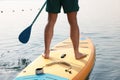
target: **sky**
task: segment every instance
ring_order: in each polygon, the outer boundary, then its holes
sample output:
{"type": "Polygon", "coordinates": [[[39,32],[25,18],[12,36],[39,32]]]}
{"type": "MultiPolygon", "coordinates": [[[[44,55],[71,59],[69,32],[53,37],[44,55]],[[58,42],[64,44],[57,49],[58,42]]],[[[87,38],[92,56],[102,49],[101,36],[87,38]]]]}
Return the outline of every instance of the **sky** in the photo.
{"type": "Polygon", "coordinates": [[[112,23],[119,24],[120,22],[120,0],[80,0],[81,11],[80,9],[81,16],[81,18],[83,14],[84,18],[81,19],[89,20],[87,19],[91,20],[91,19],[95,21],[96,20],[98,22],[102,21],[100,22],[112,23]]]}

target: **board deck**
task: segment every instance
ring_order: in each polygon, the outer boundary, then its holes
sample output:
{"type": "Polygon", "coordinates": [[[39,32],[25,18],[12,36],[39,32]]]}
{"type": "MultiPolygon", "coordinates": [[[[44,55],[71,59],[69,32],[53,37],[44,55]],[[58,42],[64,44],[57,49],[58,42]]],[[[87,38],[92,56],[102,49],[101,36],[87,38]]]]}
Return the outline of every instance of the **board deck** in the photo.
{"type": "Polygon", "coordinates": [[[87,54],[87,57],[83,58],[84,59],[77,60],[75,59],[74,54],[72,43],[70,39],[69,38],[59,43],[52,48],[50,52],[50,58],[48,59],[44,59],[41,55],[30,64],[23,70],[22,70],[14,80],[85,80],[87,76],[88,76],[92,69],[94,65],[95,59],[95,48],[90,38],[87,38],[83,37],[80,39],[80,43],[79,50],[81,53],[87,54]],[[36,74],[36,69],[38,69],[41,68],[43,69],[39,72],[43,72],[38,74],[36,74]],[[60,57],[62,56],[63,58],[60,57]]]}

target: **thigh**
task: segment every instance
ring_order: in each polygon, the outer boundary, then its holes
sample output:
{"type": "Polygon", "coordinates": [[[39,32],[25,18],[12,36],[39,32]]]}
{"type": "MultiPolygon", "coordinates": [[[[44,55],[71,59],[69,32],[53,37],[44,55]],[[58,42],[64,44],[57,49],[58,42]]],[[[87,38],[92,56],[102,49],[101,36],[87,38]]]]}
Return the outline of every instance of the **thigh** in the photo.
{"type": "Polygon", "coordinates": [[[57,13],[48,13],[48,22],[49,22],[52,23],[50,22],[55,23],[57,18],[57,13]]]}
{"type": "Polygon", "coordinates": [[[61,3],[63,7],[65,13],[74,12],[78,11],[79,9],[78,0],[62,0],[61,3]]]}
{"type": "Polygon", "coordinates": [[[67,17],[70,25],[77,25],[77,12],[69,12],[71,13],[67,13],[67,17]]]}
{"type": "Polygon", "coordinates": [[[50,13],[59,13],[61,8],[60,0],[47,0],[47,2],[46,11],[50,13]]]}

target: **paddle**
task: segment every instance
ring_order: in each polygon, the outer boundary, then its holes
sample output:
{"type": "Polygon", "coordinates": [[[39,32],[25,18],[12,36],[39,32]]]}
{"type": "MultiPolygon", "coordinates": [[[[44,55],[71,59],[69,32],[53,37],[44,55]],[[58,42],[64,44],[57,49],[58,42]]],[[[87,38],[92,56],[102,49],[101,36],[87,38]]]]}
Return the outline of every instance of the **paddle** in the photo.
{"type": "Polygon", "coordinates": [[[30,26],[29,26],[21,32],[18,38],[20,42],[25,44],[26,43],[29,41],[30,36],[32,27],[39,15],[43,9],[46,4],[46,2],[45,2],[40,10],[33,21],[30,26]]]}

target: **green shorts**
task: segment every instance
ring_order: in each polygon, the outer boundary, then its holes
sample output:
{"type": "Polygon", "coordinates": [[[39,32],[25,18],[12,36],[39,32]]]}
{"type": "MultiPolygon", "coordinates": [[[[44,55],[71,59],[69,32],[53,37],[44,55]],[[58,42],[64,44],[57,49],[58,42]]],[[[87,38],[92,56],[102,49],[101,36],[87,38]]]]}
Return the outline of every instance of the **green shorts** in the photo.
{"type": "Polygon", "coordinates": [[[61,7],[63,7],[64,13],[75,12],[79,10],[78,0],[47,0],[47,2],[46,11],[50,13],[60,13],[61,9],[61,7]]]}

